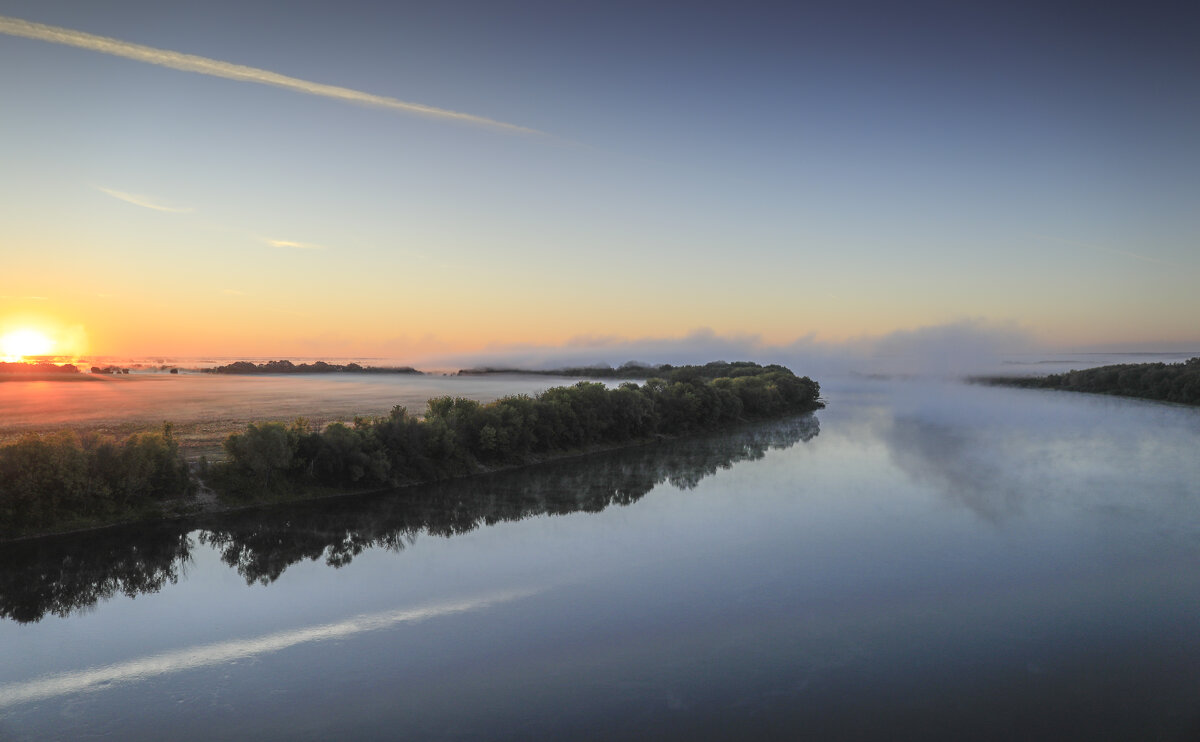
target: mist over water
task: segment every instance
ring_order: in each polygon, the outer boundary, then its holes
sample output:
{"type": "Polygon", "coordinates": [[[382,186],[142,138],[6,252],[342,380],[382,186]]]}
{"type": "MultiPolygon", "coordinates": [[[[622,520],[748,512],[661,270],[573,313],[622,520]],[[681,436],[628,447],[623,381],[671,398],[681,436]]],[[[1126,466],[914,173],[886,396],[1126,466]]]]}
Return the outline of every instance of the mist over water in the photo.
{"type": "Polygon", "coordinates": [[[0,552],[6,662],[0,673],[0,734],[13,739],[68,739],[98,728],[124,739],[213,738],[293,739],[351,732],[356,738],[793,739],[798,731],[825,739],[1184,739],[1200,728],[1195,702],[1200,678],[1200,460],[1194,455],[1200,412],[1191,408],[1089,395],[975,386],[930,378],[822,378],[826,409],[809,418],[379,496],[226,516],[213,521],[7,547],[0,552]]]}

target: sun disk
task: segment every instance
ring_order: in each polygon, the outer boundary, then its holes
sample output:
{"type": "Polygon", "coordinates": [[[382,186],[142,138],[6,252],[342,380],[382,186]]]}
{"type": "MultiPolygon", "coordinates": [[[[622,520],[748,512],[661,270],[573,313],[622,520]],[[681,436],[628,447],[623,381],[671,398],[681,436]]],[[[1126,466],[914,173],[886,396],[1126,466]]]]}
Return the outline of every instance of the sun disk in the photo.
{"type": "Polygon", "coordinates": [[[24,358],[48,355],[54,346],[53,341],[41,332],[29,329],[21,329],[9,333],[0,338],[0,352],[5,360],[16,361],[24,358]]]}

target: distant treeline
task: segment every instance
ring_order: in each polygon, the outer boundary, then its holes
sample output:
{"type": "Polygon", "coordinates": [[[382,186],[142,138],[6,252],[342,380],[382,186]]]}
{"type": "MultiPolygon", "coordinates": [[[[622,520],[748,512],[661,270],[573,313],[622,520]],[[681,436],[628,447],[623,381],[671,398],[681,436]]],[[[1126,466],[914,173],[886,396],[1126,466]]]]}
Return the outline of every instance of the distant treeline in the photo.
{"type": "Polygon", "coordinates": [[[71,364],[58,365],[50,362],[0,362],[0,374],[79,374],[79,369],[71,364]]]}
{"type": "Polygon", "coordinates": [[[330,364],[323,361],[317,361],[311,364],[307,363],[295,364],[288,360],[279,360],[260,364],[244,361],[235,362],[230,364],[201,370],[208,373],[229,374],[294,374],[317,373],[388,373],[421,374],[421,372],[411,367],[382,367],[362,366],[356,363],[342,364],[330,364]]]}
{"type": "Polygon", "coordinates": [[[380,548],[399,553],[425,535],[449,538],[492,524],[551,514],[593,512],[634,503],[664,481],[685,490],[735,462],[756,460],[772,449],[785,449],[819,435],[819,422],[813,416],[744,425],[731,432],[599,453],[583,460],[563,461],[414,488],[399,496],[370,496],[311,501],[284,508],[260,508],[65,537],[0,544],[0,617],[25,623],[50,615],[66,616],[121,594],[132,596],[156,592],[179,579],[195,555],[197,541],[219,551],[222,561],[250,583],[269,584],[293,564],[319,559],[334,569],[350,563],[362,552],[380,548]]]}
{"type": "Polygon", "coordinates": [[[1039,377],[980,377],[975,380],[985,383],[1030,388],[1042,388],[1126,396],[1194,405],[1200,405],[1200,357],[1194,357],[1184,362],[1169,364],[1162,363],[1120,364],[1039,377]]]}
{"type": "Polygon", "coordinates": [[[0,537],[13,537],[54,528],[88,527],[142,514],[153,514],[164,500],[190,494],[195,486],[168,424],[161,432],[138,433],[119,441],[93,433],[81,436],[69,431],[46,436],[27,434],[12,443],[0,446],[0,537]]]}
{"type": "Polygon", "coordinates": [[[475,473],[486,467],[522,464],[596,446],[619,445],[664,435],[674,436],[716,429],[742,421],[820,409],[818,382],[796,375],[784,367],[742,363],[674,368],[668,379],[652,378],[641,386],[628,382],[613,390],[598,382],[581,382],[573,386],[551,388],[536,396],[509,396],[488,404],[462,398],[442,397],[430,400],[424,418],[411,416],[400,406],[385,417],[356,419],[352,426],[334,422],[321,431],[311,430],[303,420],[288,426],[278,423],[250,424],[245,432],[229,436],[224,445],[229,459],[211,468],[210,482],[222,495],[237,498],[285,497],[317,487],[366,489],[434,481],[475,473]],[[707,377],[717,366],[736,372],[738,376],[707,377]]]}
{"type": "MultiPolygon", "coordinates": [[[[714,379],[724,377],[734,378],[739,376],[756,375],[762,372],[763,367],[756,363],[746,361],[738,362],[717,361],[702,365],[674,366],[670,364],[648,365],[634,361],[630,361],[616,368],[606,365],[571,367],[552,369],[524,369],[512,367],[482,367],[458,370],[458,375],[513,374],[597,378],[636,379],[665,378],[678,381],[684,374],[688,378],[714,379]]],[[[766,367],[770,369],[783,369],[778,365],[766,367]]]]}

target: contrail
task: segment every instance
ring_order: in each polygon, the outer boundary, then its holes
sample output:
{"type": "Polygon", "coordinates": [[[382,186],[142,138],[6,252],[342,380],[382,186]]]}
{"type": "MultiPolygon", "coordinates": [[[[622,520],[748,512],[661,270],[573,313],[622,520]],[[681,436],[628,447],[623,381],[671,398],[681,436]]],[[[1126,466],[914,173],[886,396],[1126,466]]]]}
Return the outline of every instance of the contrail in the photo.
{"type": "Polygon", "coordinates": [[[76,47],[175,69],[239,81],[270,85],[309,94],[438,118],[491,127],[512,133],[545,135],[537,130],[470,114],[433,107],[338,86],[323,84],[287,76],[270,71],[189,54],[145,46],[75,30],[0,16],[0,33],[76,47]]]}
{"type": "Polygon", "coordinates": [[[108,195],[131,204],[158,211],[173,213],[187,213],[194,210],[190,208],[172,207],[159,204],[147,197],[98,186],[96,186],[96,189],[108,195]]]}

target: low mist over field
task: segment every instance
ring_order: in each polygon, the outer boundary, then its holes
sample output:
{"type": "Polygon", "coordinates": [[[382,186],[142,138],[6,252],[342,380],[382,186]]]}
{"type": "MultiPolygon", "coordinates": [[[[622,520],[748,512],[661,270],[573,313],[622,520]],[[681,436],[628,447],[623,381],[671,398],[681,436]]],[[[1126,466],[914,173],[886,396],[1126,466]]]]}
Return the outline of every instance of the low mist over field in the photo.
{"type": "Polygon", "coordinates": [[[253,422],[306,418],[315,426],[334,421],[352,421],[355,416],[382,416],[395,405],[405,406],[417,415],[423,412],[428,399],[449,394],[487,401],[509,394],[533,394],[557,383],[574,382],[543,377],[509,379],[500,384],[470,379],[452,379],[439,376],[340,376],[336,375],[247,377],[203,374],[172,375],[146,372],[106,378],[98,385],[64,385],[57,382],[32,382],[0,384],[0,407],[6,411],[0,423],[0,440],[24,433],[65,429],[122,433],[158,428],[164,421],[171,423],[186,450],[219,451],[223,438],[253,422]]]}

